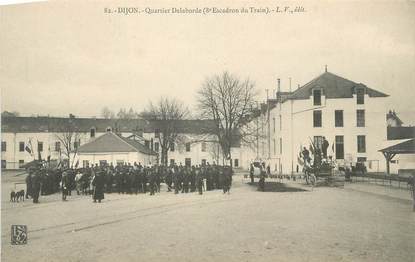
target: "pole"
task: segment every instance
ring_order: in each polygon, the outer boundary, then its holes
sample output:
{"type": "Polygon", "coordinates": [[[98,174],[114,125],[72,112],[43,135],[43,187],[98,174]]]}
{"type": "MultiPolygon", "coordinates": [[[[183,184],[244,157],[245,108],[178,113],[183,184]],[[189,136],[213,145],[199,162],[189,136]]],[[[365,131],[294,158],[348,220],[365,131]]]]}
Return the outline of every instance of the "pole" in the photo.
{"type": "Polygon", "coordinates": [[[269,102],[268,89],[266,89],[267,97],[267,117],[268,133],[268,161],[270,161],[271,157],[271,140],[270,123],[270,109],[269,102]]]}
{"type": "MultiPolygon", "coordinates": [[[[256,159],[259,159],[259,119],[260,115],[258,115],[257,118],[257,126],[256,130],[257,128],[256,133],[257,133],[256,136],[257,143],[256,144],[256,159]]],[[[258,101],[257,104],[257,109],[260,110],[259,108],[258,101]]]]}
{"type": "MultiPolygon", "coordinates": [[[[293,126],[293,99],[290,99],[290,120],[291,138],[291,175],[293,175],[294,171],[294,166],[293,162],[294,154],[294,142],[293,137],[294,133],[293,126]]],[[[291,76],[289,79],[289,88],[290,94],[292,90],[291,85],[291,76]]]]}

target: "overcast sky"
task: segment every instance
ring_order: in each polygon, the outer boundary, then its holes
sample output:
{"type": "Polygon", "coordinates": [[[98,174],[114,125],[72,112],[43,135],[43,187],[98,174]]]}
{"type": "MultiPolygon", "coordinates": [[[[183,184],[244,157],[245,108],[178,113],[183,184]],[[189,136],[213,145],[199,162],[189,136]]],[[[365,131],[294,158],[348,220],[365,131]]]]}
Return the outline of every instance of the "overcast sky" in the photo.
{"type": "MultiPolygon", "coordinates": [[[[307,12],[300,14],[220,15],[178,14],[174,15],[140,14],[125,15],[104,13],[104,8],[131,7],[145,8],[194,7],[275,7],[277,2],[263,2],[255,5],[245,1],[227,5],[219,2],[196,1],[171,4],[167,2],[125,2],[121,5],[114,3],[68,1],[56,3],[37,3],[0,7],[0,78],[2,110],[18,111],[24,115],[36,114],[65,116],[72,113],[78,116],[99,116],[103,106],[107,106],[116,112],[121,106],[141,111],[148,102],[162,96],[174,96],[190,106],[194,105],[196,91],[207,77],[226,70],[243,78],[250,77],[260,92],[260,101],[265,99],[265,89],[275,90],[277,78],[281,78],[283,90],[288,90],[288,77],[292,78],[293,87],[304,84],[324,72],[324,65],[328,64],[328,71],[391,95],[388,109],[395,109],[406,123],[415,125],[415,110],[413,104],[415,95],[415,4],[405,1],[392,4],[367,2],[357,3],[338,3],[308,2],[302,4],[307,12]]],[[[293,9],[297,4],[280,2],[279,7],[289,6],[293,9]]]]}

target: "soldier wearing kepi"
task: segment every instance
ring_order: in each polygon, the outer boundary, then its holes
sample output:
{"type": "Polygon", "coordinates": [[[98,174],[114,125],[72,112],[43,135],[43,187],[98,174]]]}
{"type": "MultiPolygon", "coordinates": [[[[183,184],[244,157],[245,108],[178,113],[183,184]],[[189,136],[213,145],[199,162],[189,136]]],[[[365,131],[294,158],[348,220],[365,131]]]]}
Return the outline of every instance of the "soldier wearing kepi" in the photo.
{"type": "Polygon", "coordinates": [[[66,201],[66,198],[68,194],[68,188],[70,185],[68,173],[69,172],[65,171],[62,174],[62,178],[61,182],[62,186],[62,201],[66,201]]]}
{"type": "Polygon", "coordinates": [[[196,167],[195,172],[196,183],[199,194],[202,195],[203,193],[203,177],[201,171],[199,167],[196,167]]]}
{"type": "Polygon", "coordinates": [[[101,203],[101,200],[104,199],[104,191],[105,181],[103,176],[100,170],[99,170],[97,171],[96,171],[95,175],[92,181],[92,184],[94,188],[93,201],[95,202],[98,200],[99,203],[101,203]]]}
{"type": "Polygon", "coordinates": [[[26,199],[28,199],[30,195],[32,198],[32,182],[33,168],[29,168],[28,173],[29,171],[29,173],[25,180],[26,184],[26,199]]]}
{"type": "Polygon", "coordinates": [[[36,170],[33,177],[32,178],[32,193],[33,203],[39,203],[38,199],[39,197],[41,187],[41,183],[40,170],[36,170]]]}

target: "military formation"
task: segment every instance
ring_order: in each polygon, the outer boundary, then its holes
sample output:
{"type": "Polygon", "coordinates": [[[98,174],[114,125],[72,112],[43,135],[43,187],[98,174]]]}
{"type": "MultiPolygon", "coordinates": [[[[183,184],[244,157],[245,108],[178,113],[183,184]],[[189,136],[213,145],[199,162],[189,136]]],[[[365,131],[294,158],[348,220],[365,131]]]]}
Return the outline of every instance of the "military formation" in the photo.
{"type": "Polygon", "coordinates": [[[174,164],[169,166],[153,165],[148,165],[144,166],[140,163],[125,163],[114,166],[113,164],[101,166],[97,165],[83,168],[59,168],[51,169],[41,165],[28,168],[28,175],[26,179],[27,188],[26,195],[27,200],[30,196],[34,203],[39,203],[39,195],[48,195],[61,192],[63,202],[75,191],[77,195],[92,195],[93,201],[100,203],[106,193],[131,194],[147,194],[154,195],[160,192],[162,182],[166,185],[167,191],[175,194],[196,192],[201,195],[204,191],[223,190],[223,193],[230,193],[233,172],[230,166],[210,165],[208,162],[206,165],[186,166],[174,164]]]}

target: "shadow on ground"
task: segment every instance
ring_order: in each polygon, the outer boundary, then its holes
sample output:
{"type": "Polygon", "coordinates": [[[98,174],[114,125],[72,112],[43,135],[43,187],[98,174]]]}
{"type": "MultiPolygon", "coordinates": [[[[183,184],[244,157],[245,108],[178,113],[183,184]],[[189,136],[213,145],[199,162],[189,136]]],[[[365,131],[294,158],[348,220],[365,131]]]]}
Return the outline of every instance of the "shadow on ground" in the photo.
{"type": "MultiPolygon", "coordinates": [[[[308,191],[304,189],[287,186],[286,184],[277,182],[265,182],[265,188],[264,192],[301,192],[308,191]]],[[[258,190],[258,182],[254,182],[254,183],[249,182],[246,184],[257,190],[258,190]]]]}

